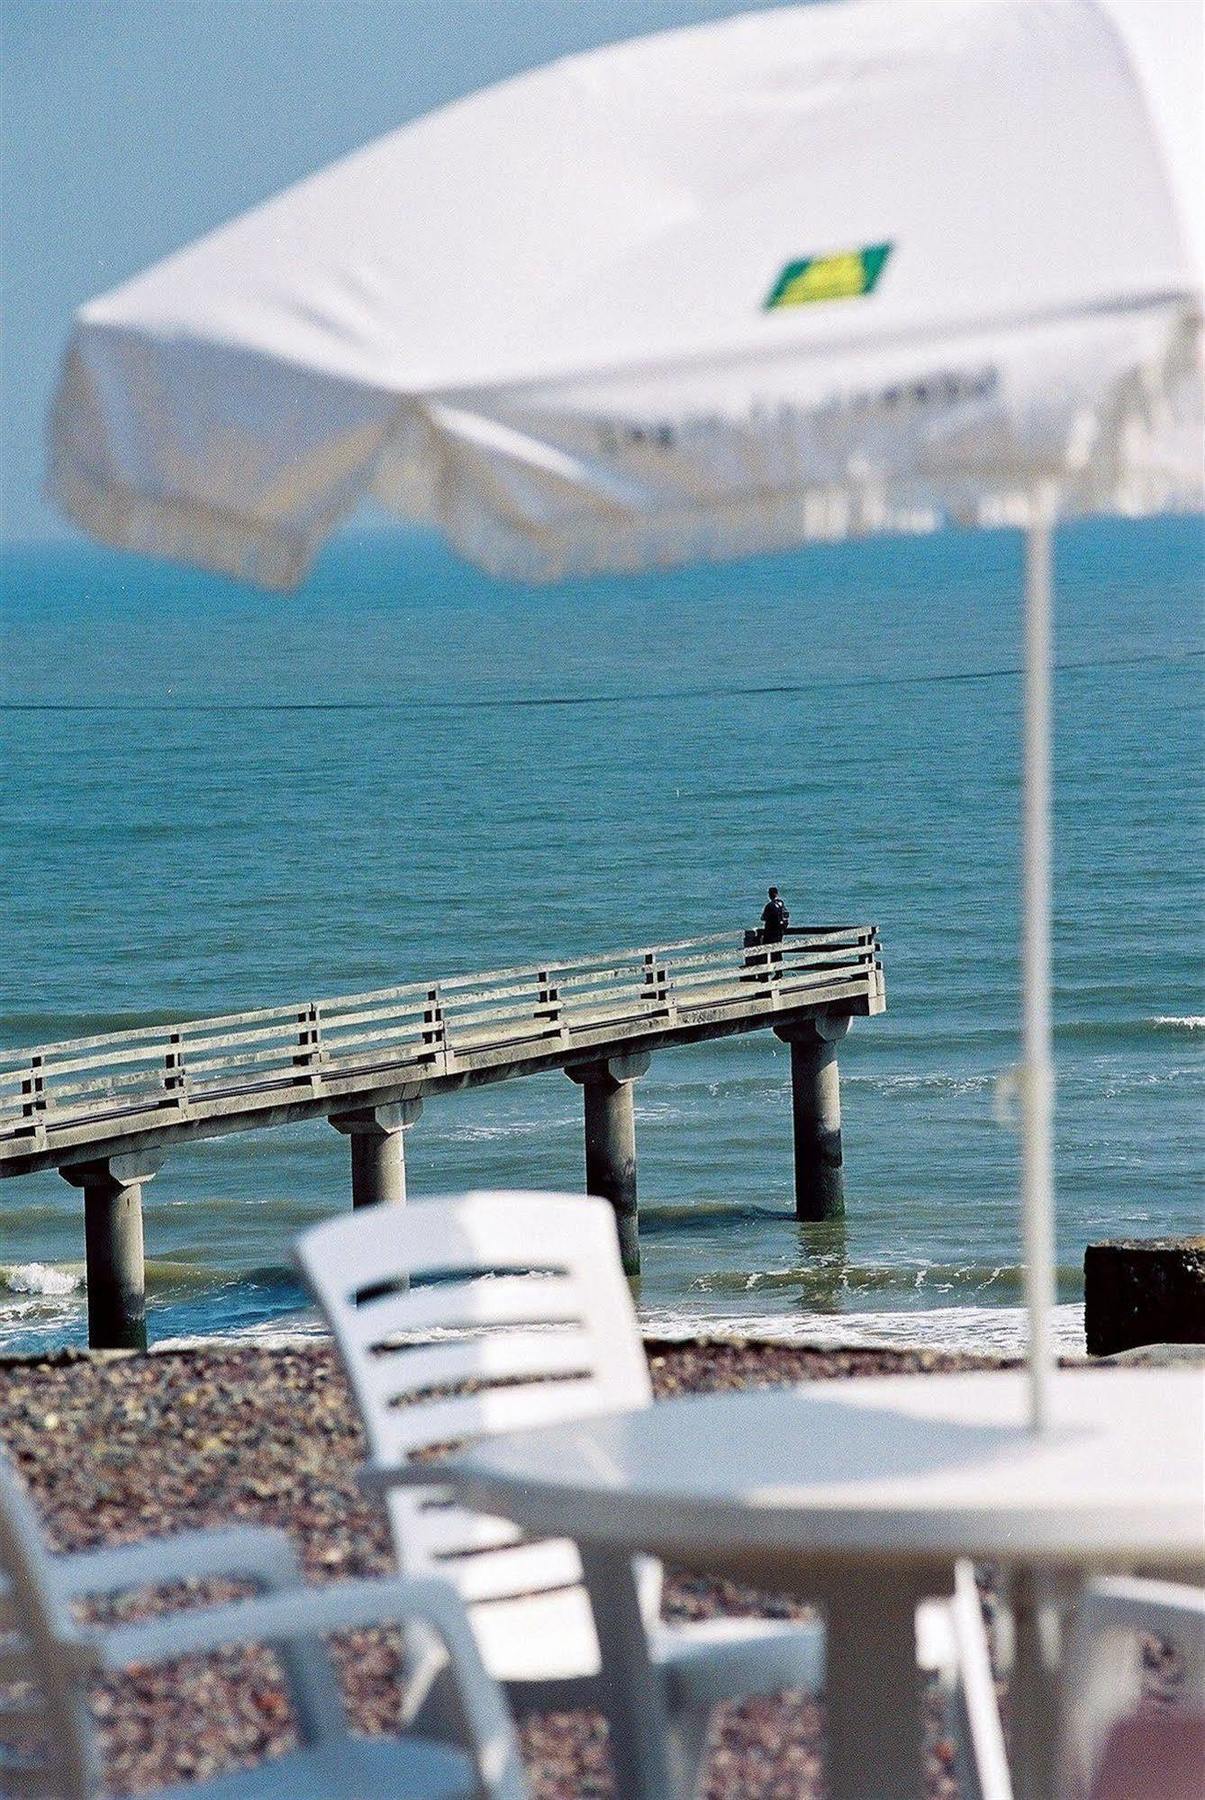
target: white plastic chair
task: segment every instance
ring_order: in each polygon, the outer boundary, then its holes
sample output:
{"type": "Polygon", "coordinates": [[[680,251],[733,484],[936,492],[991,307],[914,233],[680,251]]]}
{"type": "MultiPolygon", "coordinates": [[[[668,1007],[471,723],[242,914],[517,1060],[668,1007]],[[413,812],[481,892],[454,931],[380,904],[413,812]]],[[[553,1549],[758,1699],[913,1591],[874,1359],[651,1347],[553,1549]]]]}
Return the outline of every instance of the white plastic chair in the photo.
{"type": "Polygon", "coordinates": [[[1077,1603],[1066,1639],[1062,1670],[1062,1732],[1060,1786],[1061,1800],[1087,1800],[1087,1796],[1125,1794],[1128,1800],[1200,1800],[1205,1793],[1205,1588],[1151,1579],[1111,1578],[1091,1582],[1077,1603]],[[1172,1644],[1182,1674],[1174,1708],[1156,1713],[1142,1708],[1142,1639],[1146,1634],[1172,1644]]]}
{"type": "MultiPolygon", "coordinates": [[[[1062,1730],[1057,1791],[1059,1800],[1205,1800],[1205,1589],[1138,1578],[1100,1578],[1085,1586],[1064,1629],[1057,1689],[1062,1730]],[[1142,1637],[1149,1635],[1171,1644],[1180,1664],[1180,1682],[1173,1707],[1156,1709],[1142,1705],[1142,1637]]],[[[970,1563],[957,1564],[955,1594],[949,1602],[927,1601],[918,1613],[918,1655],[922,1666],[938,1670],[959,1759],[958,1774],[963,1800],[1012,1800],[1013,1790],[979,1602],[970,1563]]]]}
{"type": "Polygon", "coordinates": [[[100,1761],[86,1689],[90,1676],[235,1644],[271,1644],[281,1660],[290,1688],[300,1745],[291,1752],[212,1780],[159,1791],[146,1800],[372,1800],[386,1795],[428,1800],[522,1800],[527,1790],[510,1720],[500,1693],[485,1673],[460,1602],[448,1584],[438,1581],[362,1580],[314,1588],[304,1583],[288,1537],[279,1531],[247,1527],[193,1532],[131,1546],[71,1555],[48,1552],[23,1486],[0,1452],[0,1793],[64,1800],[91,1800],[100,1792],[100,1761]],[[322,1636],[378,1623],[408,1625],[417,1620],[442,1639],[462,1709],[464,1750],[418,1737],[368,1737],[351,1732],[322,1636]],[[200,1607],[109,1629],[78,1624],[71,1608],[91,1598],[199,1577],[235,1579],[262,1590],[246,1600],[200,1607]]]}
{"type": "Polygon", "coordinates": [[[954,1593],[949,1600],[928,1600],[917,1609],[917,1652],[919,1667],[938,1674],[948,1730],[955,1747],[957,1776],[962,1800],[1013,1800],[1013,1790],[987,1638],[973,1567],[966,1559],[956,1563],[954,1593]]]}
{"type": "MultiPolygon", "coordinates": [[[[577,1196],[483,1191],[458,1198],[360,1210],[307,1231],[294,1250],[310,1289],[327,1318],[369,1438],[371,1484],[385,1491],[399,1566],[409,1573],[438,1573],[453,1580],[467,1605],[486,1666],[519,1711],[599,1705],[614,1718],[577,1548],[569,1541],[530,1541],[506,1520],[484,1518],[451,1503],[433,1465],[430,1485],[389,1486],[391,1474],[437,1446],[652,1403],[651,1384],[608,1202],[577,1196]]],[[[797,1689],[817,1692],[823,1680],[823,1631],[817,1624],[729,1618],[667,1628],[659,1619],[661,1569],[651,1559],[639,1559],[637,1579],[648,1658],[660,1682],[679,1790],[694,1790],[713,1705],[725,1699],[797,1689]]],[[[638,1753],[613,1730],[612,1749],[620,1794],[635,1786],[624,1760],[638,1753]]],[[[416,1705],[429,1674],[415,1670],[416,1705]]]]}

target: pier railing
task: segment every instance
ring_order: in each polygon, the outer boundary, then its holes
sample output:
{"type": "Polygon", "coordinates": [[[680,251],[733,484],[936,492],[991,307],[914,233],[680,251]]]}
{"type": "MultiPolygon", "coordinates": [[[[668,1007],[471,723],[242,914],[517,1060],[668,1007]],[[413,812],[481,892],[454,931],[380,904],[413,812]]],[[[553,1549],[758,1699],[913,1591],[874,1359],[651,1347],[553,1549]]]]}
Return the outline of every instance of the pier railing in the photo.
{"type": "Polygon", "coordinates": [[[300,1104],[321,1112],[360,1093],[437,1086],[555,1063],[568,1066],[591,1050],[710,1035],[775,1023],[776,1015],[810,1009],[881,1011],[882,978],[877,931],[872,925],[794,930],[780,945],[747,946],[741,933],[729,933],[565,962],[461,976],[175,1024],[123,1031],[0,1053],[0,1172],[30,1156],[170,1127],[241,1115],[235,1128],[260,1123],[254,1115],[300,1104]]]}
{"type": "Polygon", "coordinates": [[[0,1052],[0,1177],[54,1169],[83,1195],[89,1342],[99,1348],[146,1346],[142,1187],[157,1176],[171,1147],[218,1135],[323,1117],[349,1141],[353,1206],[402,1203],[406,1194],[404,1141],[429,1095],[559,1068],[582,1089],[586,1189],[612,1202],[622,1265],[635,1278],[640,1266],[633,1088],[648,1072],[653,1051],[767,1027],[790,1046],[797,1216],[806,1219],[839,1217],[844,1209],[837,1048],[855,1016],[882,1012],[886,1003],[877,931],[872,925],[794,929],[782,943],[766,945],[737,932],[555,963],[495,971],[0,1052]]]}

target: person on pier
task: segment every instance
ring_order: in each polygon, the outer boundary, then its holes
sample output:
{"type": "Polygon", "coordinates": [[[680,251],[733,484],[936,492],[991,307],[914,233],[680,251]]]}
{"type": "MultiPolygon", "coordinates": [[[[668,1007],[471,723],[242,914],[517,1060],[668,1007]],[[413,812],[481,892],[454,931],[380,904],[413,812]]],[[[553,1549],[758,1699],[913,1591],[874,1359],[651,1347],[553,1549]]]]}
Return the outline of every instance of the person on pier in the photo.
{"type": "Polygon", "coordinates": [[[762,941],[767,944],[783,942],[789,922],[789,911],[776,886],[771,886],[768,891],[769,896],[768,901],[762,912],[762,941]]]}

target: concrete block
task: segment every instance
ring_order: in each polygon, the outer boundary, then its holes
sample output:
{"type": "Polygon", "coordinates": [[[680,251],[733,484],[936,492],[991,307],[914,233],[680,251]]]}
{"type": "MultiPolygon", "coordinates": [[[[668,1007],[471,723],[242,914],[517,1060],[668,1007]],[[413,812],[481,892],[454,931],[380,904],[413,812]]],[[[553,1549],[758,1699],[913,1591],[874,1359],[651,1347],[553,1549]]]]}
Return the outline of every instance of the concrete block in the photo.
{"type": "Polygon", "coordinates": [[[1109,1241],[1086,1246],[1084,1262],[1085,1288],[1085,1326],[1088,1354],[1105,1356],[1148,1344],[1205,1344],[1205,1235],[1181,1238],[1109,1241]]]}

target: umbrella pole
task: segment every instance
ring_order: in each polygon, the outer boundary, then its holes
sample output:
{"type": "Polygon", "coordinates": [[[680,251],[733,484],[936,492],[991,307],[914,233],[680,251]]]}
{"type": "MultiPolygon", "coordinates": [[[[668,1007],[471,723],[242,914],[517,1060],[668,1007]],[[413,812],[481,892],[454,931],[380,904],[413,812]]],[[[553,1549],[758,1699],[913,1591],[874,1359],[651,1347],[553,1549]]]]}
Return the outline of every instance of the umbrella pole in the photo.
{"type": "Polygon", "coordinates": [[[1023,779],[1022,999],[1022,1064],[1020,1090],[1022,1134],[1022,1198],[1025,1293],[1029,1324],[1028,1362],[1031,1426],[1041,1433],[1049,1423],[1049,1377],[1053,1364],[1052,1314],[1055,1297],[1055,1252],[1052,1138],[1053,1082],[1051,1011],[1051,666],[1053,495],[1044,487],[1034,494],[1026,540],[1023,779]]]}

